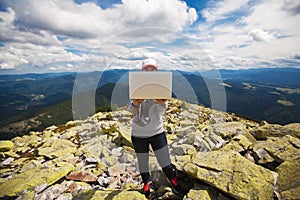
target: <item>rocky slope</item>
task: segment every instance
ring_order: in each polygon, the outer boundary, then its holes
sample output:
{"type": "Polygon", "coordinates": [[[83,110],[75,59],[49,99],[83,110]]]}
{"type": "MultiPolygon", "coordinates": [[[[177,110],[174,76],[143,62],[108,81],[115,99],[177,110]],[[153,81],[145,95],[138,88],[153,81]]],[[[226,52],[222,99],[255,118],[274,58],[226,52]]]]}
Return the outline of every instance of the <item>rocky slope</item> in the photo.
{"type": "MultiPolygon", "coordinates": [[[[158,189],[157,193],[158,199],[183,199],[187,200],[212,199],[226,200],[231,199],[300,199],[300,124],[291,124],[284,126],[263,122],[259,124],[232,114],[215,111],[205,107],[187,103],[176,99],[171,99],[165,118],[165,123],[172,161],[179,170],[179,182],[183,185],[184,195],[180,196],[173,194],[169,184],[160,169],[152,152],[150,158],[150,166],[152,173],[152,179],[158,189]]],[[[51,126],[41,132],[31,132],[30,135],[15,138],[10,141],[0,141],[0,198],[9,199],[63,200],[74,199],[145,199],[141,192],[141,179],[136,168],[135,154],[130,141],[131,114],[124,108],[108,113],[98,113],[88,119],[80,121],[71,121],[62,126],[51,126]]]]}

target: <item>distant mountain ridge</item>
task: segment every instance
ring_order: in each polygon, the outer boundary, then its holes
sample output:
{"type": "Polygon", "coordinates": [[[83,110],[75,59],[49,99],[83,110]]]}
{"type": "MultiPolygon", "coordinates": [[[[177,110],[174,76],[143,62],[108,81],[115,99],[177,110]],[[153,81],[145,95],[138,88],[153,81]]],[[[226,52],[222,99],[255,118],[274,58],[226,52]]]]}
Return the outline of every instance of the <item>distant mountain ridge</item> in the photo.
{"type": "MultiPolygon", "coordinates": [[[[230,79],[229,80],[245,81],[256,82],[261,82],[267,84],[271,84],[281,86],[285,86],[300,87],[300,83],[299,79],[300,75],[300,68],[250,68],[252,69],[230,70],[223,69],[217,71],[221,76],[224,80],[230,79]]],[[[215,70],[212,70],[204,72],[201,73],[204,77],[209,78],[213,78],[216,72],[215,70]]]]}

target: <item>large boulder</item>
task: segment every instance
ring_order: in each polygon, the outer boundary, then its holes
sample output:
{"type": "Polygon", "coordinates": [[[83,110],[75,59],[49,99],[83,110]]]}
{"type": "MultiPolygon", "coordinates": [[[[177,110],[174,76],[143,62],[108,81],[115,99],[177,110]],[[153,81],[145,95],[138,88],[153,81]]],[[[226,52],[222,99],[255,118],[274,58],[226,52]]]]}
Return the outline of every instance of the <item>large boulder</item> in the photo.
{"type": "Polygon", "coordinates": [[[263,125],[259,126],[258,127],[254,129],[254,135],[256,139],[260,139],[262,140],[267,138],[268,137],[278,137],[282,136],[289,135],[299,138],[300,138],[300,123],[296,123],[290,124],[284,126],[276,124],[273,124],[263,123],[263,125]]]}
{"type": "Polygon", "coordinates": [[[299,200],[300,198],[300,186],[297,187],[292,189],[291,189],[281,192],[281,198],[284,199],[299,200]]]}
{"type": "Polygon", "coordinates": [[[288,158],[295,158],[299,156],[300,154],[300,139],[297,138],[289,135],[285,135],[287,136],[279,137],[270,137],[265,141],[261,141],[255,144],[253,148],[255,150],[261,149],[262,148],[266,150],[270,156],[276,160],[277,162],[281,163],[287,159],[288,158]]]}
{"type": "Polygon", "coordinates": [[[2,141],[0,141],[0,152],[5,152],[10,150],[14,147],[14,143],[10,141],[4,140],[2,141]]]}
{"type": "Polygon", "coordinates": [[[212,128],[214,133],[221,136],[223,139],[230,138],[231,138],[237,135],[242,134],[246,134],[248,131],[245,124],[241,122],[227,122],[225,123],[219,123],[211,125],[212,128]]]}
{"type": "Polygon", "coordinates": [[[276,173],[257,165],[246,159],[236,152],[232,151],[212,151],[210,152],[198,152],[192,159],[192,163],[187,163],[184,167],[184,171],[190,175],[208,184],[213,186],[237,199],[251,199],[254,197],[258,199],[273,199],[274,184],[276,179],[277,174],[276,173]]]}
{"type": "Polygon", "coordinates": [[[25,190],[29,190],[32,191],[37,187],[41,185],[45,185],[48,186],[53,184],[69,173],[74,168],[71,164],[63,162],[56,164],[57,166],[51,163],[47,167],[43,166],[39,166],[28,170],[20,174],[17,174],[7,181],[3,183],[0,183],[0,197],[9,196],[11,197],[19,195],[25,190]]]}
{"type": "Polygon", "coordinates": [[[299,193],[300,185],[300,155],[296,158],[290,158],[285,161],[279,166],[275,169],[279,176],[277,181],[277,185],[279,190],[283,196],[286,196],[283,198],[290,199],[299,199],[300,197],[300,191],[299,193]],[[297,194],[296,190],[297,191],[299,192],[297,194]]]}

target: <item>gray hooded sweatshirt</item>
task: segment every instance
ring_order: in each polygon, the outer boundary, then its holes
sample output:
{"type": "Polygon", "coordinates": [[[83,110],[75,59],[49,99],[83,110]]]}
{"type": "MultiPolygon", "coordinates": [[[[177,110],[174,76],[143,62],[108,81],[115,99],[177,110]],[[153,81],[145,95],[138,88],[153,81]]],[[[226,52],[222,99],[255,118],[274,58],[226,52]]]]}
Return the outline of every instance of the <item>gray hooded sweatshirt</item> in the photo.
{"type": "Polygon", "coordinates": [[[166,110],[167,106],[167,102],[161,105],[156,103],[156,100],[150,99],[146,99],[142,104],[138,106],[134,106],[132,100],[128,108],[128,111],[132,113],[134,117],[133,116],[132,125],[132,133],[131,131],[132,136],[139,137],[150,137],[163,132],[164,131],[163,124],[163,118],[162,116],[166,110]]]}

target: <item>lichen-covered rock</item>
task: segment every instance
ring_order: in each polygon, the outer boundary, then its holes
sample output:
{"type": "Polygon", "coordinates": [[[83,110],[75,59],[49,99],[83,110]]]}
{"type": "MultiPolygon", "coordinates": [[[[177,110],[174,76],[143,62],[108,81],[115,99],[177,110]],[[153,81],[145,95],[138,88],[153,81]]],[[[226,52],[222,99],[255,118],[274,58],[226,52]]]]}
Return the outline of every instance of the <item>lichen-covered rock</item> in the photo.
{"type": "Polygon", "coordinates": [[[212,127],[215,134],[219,135],[223,138],[231,138],[237,135],[242,134],[246,134],[248,131],[245,124],[244,124],[240,122],[224,122],[226,123],[221,123],[213,124],[212,127]]]}
{"type": "Polygon", "coordinates": [[[197,152],[195,148],[191,145],[187,144],[182,144],[180,145],[176,145],[172,146],[172,148],[175,154],[176,155],[180,156],[185,155],[189,155],[187,154],[191,155],[197,152]]]}
{"type": "Polygon", "coordinates": [[[10,150],[14,147],[14,143],[10,141],[6,140],[2,140],[1,142],[0,140],[0,152],[5,152],[10,150]]]}
{"type": "Polygon", "coordinates": [[[132,146],[131,137],[131,127],[126,126],[119,122],[117,124],[119,128],[119,130],[118,128],[120,136],[121,144],[123,144],[129,146],[133,147],[132,146]]]}
{"type": "Polygon", "coordinates": [[[299,138],[300,138],[300,123],[296,123],[290,124],[283,126],[276,124],[270,124],[266,123],[261,126],[258,126],[258,127],[254,129],[254,135],[256,139],[260,139],[261,140],[265,139],[268,137],[278,137],[282,136],[289,135],[299,138]]]}
{"type": "Polygon", "coordinates": [[[112,200],[125,200],[123,199],[130,200],[143,200],[147,199],[144,195],[139,192],[135,191],[121,191],[121,192],[112,198],[112,200]]]}
{"type": "Polygon", "coordinates": [[[75,196],[74,200],[112,200],[145,200],[147,199],[144,195],[137,191],[125,191],[112,189],[110,190],[106,190],[88,191],[84,193],[78,194],[80,195],[75,196]]]}
{"type": "Polygon", "coordinates": [[[195,189],[191,189],[188,193],[184,198],[183,200],[213,200],[210,196],[207,190],[195,189]]]}
{"type": "Polygon", "coordinates": [[[233,137],[229,143],[222,148],[222,150],[227,151],[234,150],[232,151],[241,152],[253,148],[253,143],[244,135],[238,135],[234,137],[233,137]]]}
{"type": "Polygon", "coordinates": [[[38,149],[38,153],[40,156],[44,156],[49,158],[53,158],[62,157],[66,155],[70,155],[75,153],[77,149],[75,144],[68,140],[63,139],[55,140],[54,139],[46,142],[43,146],[38,149]]]}
{"type": "Polygon", "coordinates": [[[285,161],[275,169],[279,176],[278,175],[277,185],[279,189],[279,192],[290,191],[289,193],[290,193],[289,196],[292,200],[293,199],[299,198],[299,192],[298,194],[294,193],[294,195],[291,191],[293,191],[295,189],[300,187],[300,154],[299,157],[295,158],[292,158],[288,159],[285,161]]]}
{"type": "Polygon", "coordinates": [[[197,153],[192,159],[192,163],[187,163],[184,168],[184,171],[192,176],[213,186],[225,192],[238,199],[252,199],[253,197],[259,199],[273,199],[273,193],[276,173],[270,171],[251,162],[243,157],[238,153],[231,151],[228,152],[224,151],[213,151],[207,153],[201,152],[197,153]]]}
{"type": "Polygon", "coordinates": [[[0,197],[9,196],[15,196],[22,193],[22,191],[27,190],[34,190],[34,187],[44,184],[51,185],[69,173],[73,168],[73,166],[68,163],[61,163],[61,167],[56,167],[55,165],[51,165],[47,168],[43,167],[36,167],[28,170],[20,174],[15,174],[12,178],[5,182],[0,184],[0,197]]]}
{"type": "Polygon", "coordinates": [[[254,145],[254,150],[261,149],[259,148],[264,148],[272,157],[280,163],[284,161],[288,158],[295,158],[299,156],[300,154],[300,148],[297,147],[297,144],[300,144],[300,139],[287,135],[285,136],[281,137],[270,137],[265,141],[261,141],[261,142],[254,145]]]}
{"type": "Polygon", "coordinates": [[[295,200],[299,200],[300,198],[300,186],[299,186],[295,188],[294,188],[281,192],[281,198],[284,199],[295,200]]]}

